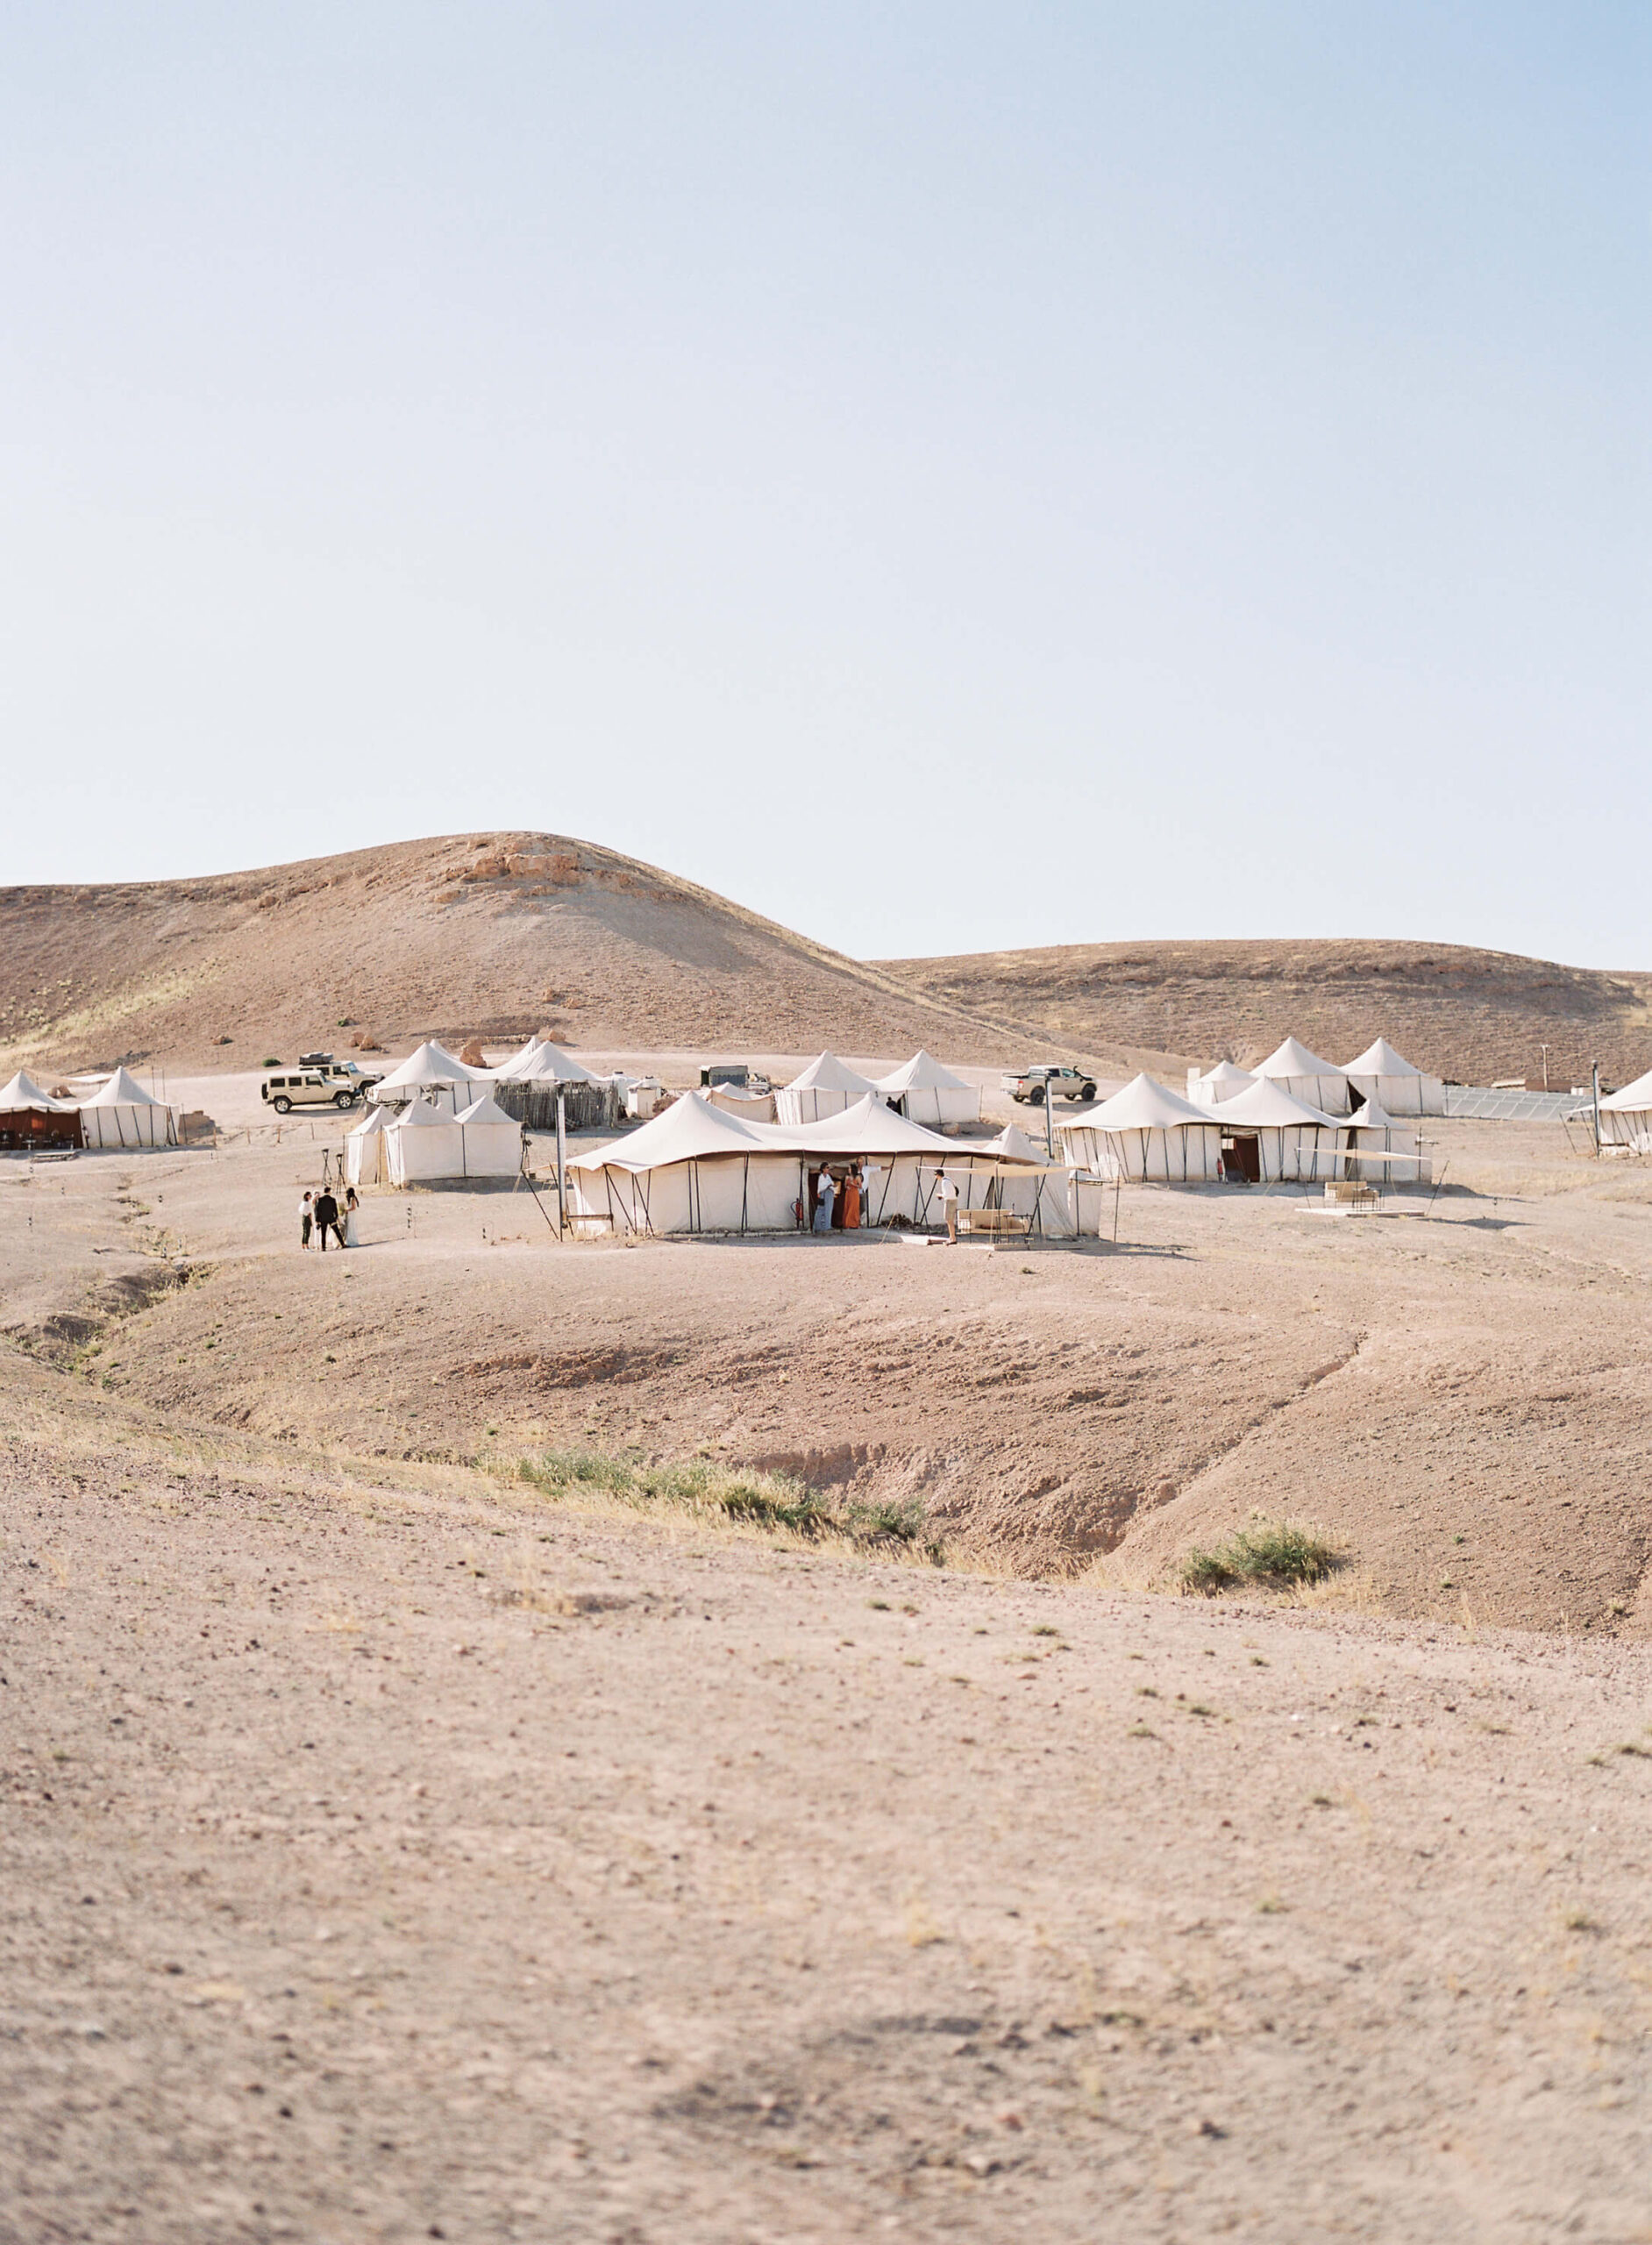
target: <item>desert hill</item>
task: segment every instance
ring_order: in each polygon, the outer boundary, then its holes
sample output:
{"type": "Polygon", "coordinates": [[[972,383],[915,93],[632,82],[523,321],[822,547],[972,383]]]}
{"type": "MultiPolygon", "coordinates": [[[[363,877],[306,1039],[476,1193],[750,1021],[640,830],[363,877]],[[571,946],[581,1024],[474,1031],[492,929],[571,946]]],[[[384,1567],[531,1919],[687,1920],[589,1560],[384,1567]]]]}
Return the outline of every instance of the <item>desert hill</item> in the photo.
{"type": "Polygon", "coordinates": [[[616,852],[559,836],[520,833],[432,838],[239,874],[142,884],[18,887],[0,892],[0,1047],[12,1065],[38,1055],[59,1069],[163,1053],[173,1065],[245,1065],[317,1042],[341,1049],[365,1033],[393,1047],[431,1035],[509,1041],[545,1028],[565,1043],[590,1047],[808,1050],[824,1044],[900,1056],[925,1043],[965,1060],[1000,1058],[1005,1038],[944,1000],[911,990],[887,971],[856,963],[694,885],[616,852]]]}
{"type": "Polygon", "coordinates": [[[1123,942],[879,962],[886,972],[961,1009],[1038,1026],[1051,1039],[1081,1051],[1106,1039],[1246,1064],[1264,1057],[1290,1032],[1333,1061],[1346,1063],[1381,1032],[1421,1068],[1461,1081],[1484,1083],[1520,1075],[1541,1082],[1546,1043],[1549,1082],[1561,1089],[1584,1081],[1597,1059],[1606,1082],[1627,1081],[1652,1064],[1652,973],[1603,973],[1466,946],[1398,941],[1123,942]]]}
{"type": "Polygon", "coordinates": [[[538,1029],[587,1049],[905,1052],[923,1043],[952,1060],[990,1065],[1068,1053],[1107,1077],[1148,1067],[1174,1080],[1187,1059],[1258,1058],[1290,1030],[1333,1059],[1346,1059],[1382,1031],[1420,1065],[1465,1081],[1541,1074],[1545,1042],[1554,1083],[1581,1081],[1596,1058],[1608,1080],[1627,1080],[1652,1058],[1652,974],[1610,974],[1461,947],[1390,942],[1131,943],[868,963],[853,960],[679,877],[595,845],[545,833],[433,837],[260,870],[186,880],[0,889],[0,1060],[58,1071],[159,1055],[174,1066],[244,1066],[317,1043],[340,1048],[367,1038],[402,1050],[426,1035],[509,1042],[538,1029]]]}

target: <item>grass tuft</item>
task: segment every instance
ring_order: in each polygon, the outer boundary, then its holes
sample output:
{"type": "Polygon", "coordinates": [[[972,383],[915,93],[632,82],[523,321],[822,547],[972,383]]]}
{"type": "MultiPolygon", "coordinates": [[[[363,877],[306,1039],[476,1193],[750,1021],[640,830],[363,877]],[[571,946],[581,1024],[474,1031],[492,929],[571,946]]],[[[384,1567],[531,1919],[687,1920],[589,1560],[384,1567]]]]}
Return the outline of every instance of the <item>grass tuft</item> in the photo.
{"type": "Polygon", "coordinates": [[[836,1538],[869,1550],[894,1544],[921,1547],[933,1564],[942,1564],[941,1545],[922,1541],[926,1522],[922,1507],[915,1502],[850,1505],[840,1510],[792,1475],[730,1468],[707,1457],[653,1465],[597,1450],[573,1449],[524,1456],[502,1469],[552,1497],[599,1493],[644,1510],[658,1507],[723,1519],[771,1532],[789,1533],[807,1540],[836,1538]]]}
{"type": "Polygon", "coordinates": [[[1321,1582],[1341,1563],[1342,1555],[1328,1539],[1313,1529],[1286,1521],[1271,1521],[1258,1517],[1211,1550],[1194,1548],[1185,1556],[1178,1573],[1182,1588],[1190,1593],[1209,1596],[1239,1586],[1291,1587],[1321,1582]]]}

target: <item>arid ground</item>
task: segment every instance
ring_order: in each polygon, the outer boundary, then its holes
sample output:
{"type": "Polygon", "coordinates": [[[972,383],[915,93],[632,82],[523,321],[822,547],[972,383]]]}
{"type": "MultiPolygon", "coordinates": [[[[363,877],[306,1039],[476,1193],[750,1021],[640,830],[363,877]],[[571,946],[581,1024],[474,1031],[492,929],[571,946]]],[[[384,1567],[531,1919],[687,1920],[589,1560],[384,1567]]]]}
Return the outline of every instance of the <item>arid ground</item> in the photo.
{"type": "MultiPolygon", "coordinates": [[[[528,1192],[371,1196],[355,1252],[299,1255],[293,1208],[340,1126],[300,1123],[210,1151],[1,1165],[0,1765],[5,1962],[0,2053],[0,2240],[984,2240],[1652,2238],[1648,1328],[1652,1326],[1652,1176],[1585,1158],[1556,1126],[1428,1125],[1445,1187],[1413,1215],[1327,1221],[1285,1193],[1125,1193],[1117,1244],[981,1251],[856,1240],[559,1247],[528,1192]],[[792,1474],[845,1530],[794,1534],[641,1490],[524,1480],[522,1462],[565,1456],[792,1474]],[[1259,1512],[1318,1522],[1345,1563],[1314,1592],[1176,1596],[1177,1564],[1259,1512]]],[[[236,1121],[231,1084],[188,1094],[236,1121]]]]}

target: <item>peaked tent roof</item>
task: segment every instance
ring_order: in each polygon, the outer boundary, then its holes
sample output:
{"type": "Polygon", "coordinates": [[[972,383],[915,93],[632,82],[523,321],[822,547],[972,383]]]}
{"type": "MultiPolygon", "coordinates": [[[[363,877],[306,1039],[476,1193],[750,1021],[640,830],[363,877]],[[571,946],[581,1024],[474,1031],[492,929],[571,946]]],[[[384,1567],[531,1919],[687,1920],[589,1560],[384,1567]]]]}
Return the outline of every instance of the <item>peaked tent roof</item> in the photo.
{"type": "Polygon", "coordinates": [[[1339,1127],[1358,1130],[1384,1128],[1390,1129],[1401,1127],[1394,1117],[1389,1115],[1373,1094],[1349,1117],[1335,1118],[1339,1127]]]}
{"type": "Polygon", "coordinates": [[[142,1087],[122,1065],[117,1068],[95,1095],[82,1103],[88,1106],[106,1107],[117,1105],[159,1106],[167,1104],[142,1087]]]}
{"type": "Polygon", "coordinates": [[[369,1105],[363,1118],[346,1134],[347,1137],[362,1137],[376,1134],[391,1126],[392,1119],[385,1108],[369,1105]]]}
{"type": "Polygon", "coordinates": [[[1259,1076],[1272,1078],[1297,1076],[1342,1076],[1346,1072],[1335,1065],[1314,1055],[1292,1036],[1288,1036],[1269,1058],[1259,1063],[1253,1073],[1259,1076]]]}
{"type": "Polygon", "coordinates": [[[886,1098],[898,1096],[914,1089],[947,1089],[969,1090],[973,1087],[937,1062],[924,1050],[921,1048],[902,1067],[877,1080],[873,1087],[886,1098]]]}
{"type": "Polygon", "coordinates": [[[891,1109],[877,1093],[870,1092],[848,1108],[805,1125],[744,1125],[766,1150],[830,1154],[928,1154],[958,1161],[961,1149],[954,1141],[943,1137],[891,1109]]]}
{"type": "Polygon", "coordinates": [[[1222,1059],[1198,1079],[1202,1083],[1214,1087],[1233,1086],[1235,1090],[1255,1082],[1257,1079],[1254,1073],[1239,1068],[1231,1060],[1222,1059]]]}
{"type": "Polygon", "coordinates": [[[495,1080],[520,1081],[591,1082],[597,1080],[561,1049],[548,1041],[536,1039],[494,1073],[495,1080]]]}
{"type": "Polygon", "coordinates": [[[455,1119],[452,1114],[424,1099],[415,1099],[397,1118],[386,1125],[386,1129],[395,1130],[426,1127],[452,1127],[455,1119]]]}
{"type": "Polygon", "coordinates": [[[1057,1129],[1063,1132],[1090,1128],[1108,1131],[1143,1129],[1178,1129],[1193,1123],[1207,1128],[1215,1127],[1218,1109],[1193,1105],[1143,1073],[1086,1115],[1058,1122],[1057,1129]]]}
{"type": "Polygon", "coordinates": [[[863,1078],[830,1051],[824,1051],[784,1088],[790,1090],[819,1089],[851,1094],[857,1101],[879,1088],[869,1080],[863,1078]]]}
{"type": "Polygon", "coordinates": [[[13,1111],[28,1108],[51,1113],[73,1111],[75,1103],[55,1100],[47,1094],[24,1071],[18,1071],[4,1087],[0,1088],[0,1111],[13,1111]]]}
{"type": "Polygon", "coordinates": [[[1652,1109],[1652,1069],[1617,1092],[1601,1099],[1600,1105],[1603,1109],[1619,1112],[1638,1112],[1652,1109]]]}
{"type": "Polygon", "coordinates": [[[485,1090],[474,1102],[456,1114],[453,1119],[461,1125],[502,1125],[519,1130],[522,1126],[499,1106],[485,1090]]]}
{"type": "Polygon", "coordinates": [[[1384,1037],[1378,1037],[1365,1051],[1337,1072],[1347,1075],[1398,1076],[1416,1077],[1423,1073],[1397,1051],[1384,1037]]]}
{"type": "Polygon", "coordinates": [[[428,1039],[405,1061],[381,1078],[373,1089],[377,1093],[434,1085],[447,1086],[486,1080],[488,1072],[471,1069],[436,1041],[428,1039]]]}
{"type": "Polygon", "coordinates": [[[1046,1153],[1013,1121],[993,1140],[984,1151],[996,1153],[1007,1158],[1048,1165],[1046,1153]]]}
{"type": "Polygon", "coordinates": [[[608,1166],[642,1171],[711,1156],[775,1151],[753,1125],[711,1104],[700,1091],[689,1091],[630,1135],[571,1161],[570,1167],[594,1171],[608,1166]]]}
{"type": "Polygon", "coordinates": [[[1232,1098],[1218,1102],[1205,1113],[1226,1130],[1231,1124],[1247,1124],[1258,1128],[1297,1127],[1307,1124],[1327,1128],[1341,1127],[1335,1119],[1295,1097],[1273,1078],[1262,1077],[1232,1098]]]}

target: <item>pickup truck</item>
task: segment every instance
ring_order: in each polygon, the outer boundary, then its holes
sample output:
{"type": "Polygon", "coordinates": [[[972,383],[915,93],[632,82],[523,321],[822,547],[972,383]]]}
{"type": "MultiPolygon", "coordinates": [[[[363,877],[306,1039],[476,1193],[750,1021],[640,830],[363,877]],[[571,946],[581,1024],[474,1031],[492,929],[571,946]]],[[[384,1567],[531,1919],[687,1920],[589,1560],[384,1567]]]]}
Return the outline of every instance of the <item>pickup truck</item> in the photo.
{"type": "Polygon", "coordinates": [[[1055,1064],[1040,1064],[1002,1078],[1002,1087],[1016,1101],[1041,1108],[1054,1095],[1075,1103],[1092,1101],[1096,1096],[1095,1080],[1071,1066],[1055,1064]]]}

